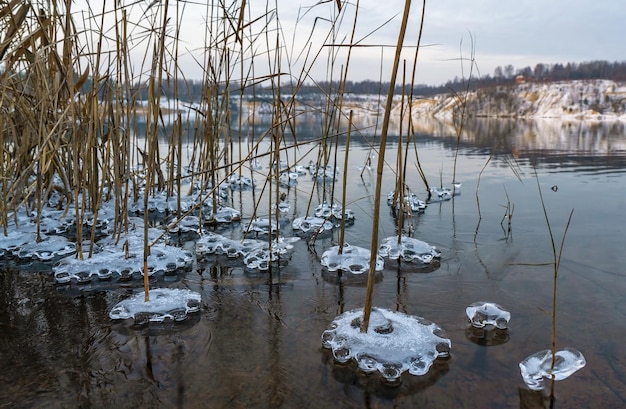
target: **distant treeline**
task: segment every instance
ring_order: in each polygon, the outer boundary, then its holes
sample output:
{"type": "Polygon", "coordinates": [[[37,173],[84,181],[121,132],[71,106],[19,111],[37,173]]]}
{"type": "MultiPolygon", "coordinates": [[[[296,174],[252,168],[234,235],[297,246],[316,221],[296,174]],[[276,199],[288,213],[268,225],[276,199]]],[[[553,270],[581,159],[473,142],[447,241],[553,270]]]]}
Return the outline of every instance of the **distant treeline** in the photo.
{"type": "MultiPolygon", "coordinates": [[[[483,74],[469,78],[469,86],[470,90],[489,87],[515,84],[517,76],[523,76],[525,82],[538,82],[545,83],[561,81],[578,80],[604,79],[616,81],[626,81],[626,62],[592,61],[588,62],[560,64],[537,64],[533,67],[516,68],[512,65],[500,66],[496,67],[493,74],[483,74]]],[[[177,85],[173,80],[164,80],[162,88],[162,98],[176,98],[175,89],[179,100],[199,102],[202,98],[204,85],[202,80],[179,80],[177,85]]],[[[291,84],[284,80],[281,84],[281,94],[286,95],[291,95],[296,92],[303,97],[327,93],[334,96],[342,85],[338,82],[318,82],[314,84],[301,84],[297,89],[295,84],[291,84]]],[[[430,96],[465,90],[468,86],[468,78],[457,78],[440,85],[435,86],[423,84],[416,85],[413,90],[413,96],[430,96]]],[[[386,94],[389,84],[370,80],[362,81],[347,81],[344,89],[347,94],[386,94]]],[[[244,84],[244,95],[248,98],[255,94],[266,95],[272,92],[271,86],[263,84],[258,84],[254,86],[244,84]]],[[[230,82],[229,87],[230,95],[234,97],[240,95],[241,85],[237,82],[230,82]]],[[[147,99],[147,88],[136,85],[134,89],[136,90],[138,99],[147,99]]],[[[398,85],[395,90],[398,95],[402,92],[402,86],[398,85]]],[[[408,84],[405,88],[405,94],[409,96],[410,90],[408,84]]],[[[225,92],[227,88],[223,84],[219,92],[225,92]]]]}

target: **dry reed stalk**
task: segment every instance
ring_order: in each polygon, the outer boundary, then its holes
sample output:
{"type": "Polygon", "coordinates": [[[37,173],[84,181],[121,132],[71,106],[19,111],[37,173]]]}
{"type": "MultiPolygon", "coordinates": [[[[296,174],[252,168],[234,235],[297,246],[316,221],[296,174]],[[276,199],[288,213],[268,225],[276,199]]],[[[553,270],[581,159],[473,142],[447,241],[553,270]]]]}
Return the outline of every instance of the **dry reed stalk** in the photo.
{"type": "Polygon", "coordinates": [[[421,46],[421,42],[423,31],[426,9],[426,0],[422,0],[422,8],[421,12],[420,25],[416,42],[414,57],[413,59],[412,72],[408,105],[408,128],[407,133],[411,139],[412,137],[416,161],[416,167],[421,178],[425,185],[429,201],[431,197],[431,191],[425,174],[422,168],[418,153],[412,112],[414,97],[415,77],[418,57],[421,46]]]}
{"type": "Polygon", "coordinates": [[[409,16],[411,1],[405,0],[405,4],[400,28],[397,41],[390,83],[388,91],[379,146],[377,169],[377,175],[374,200],[374,205],[372,225],[372,240],[370,248],[370,259],[365,301],[363,310],[364,314],[360,330],[362,332],[368,332],[369,321],[372,305],[372,300],[375,277],[376,260],[378,252],[378,235],[380,215],[382,178],[383,173],[385,152],[394,91],[398,68],[409,16]]]}
{"type": "Polygon", "coordinates": [[[340,230],[339,243],[339,254],[342,254],[344,244],[345,230],[345,214],[347,197],[346,196],[347,183],[348,165],[349,151],[351,131],[353,123],[353,111],[351,110],[349,114],[348,125],[348,129],[346,135],[345,149],[344,166],[342,189],[342,214],[340,230]]]}

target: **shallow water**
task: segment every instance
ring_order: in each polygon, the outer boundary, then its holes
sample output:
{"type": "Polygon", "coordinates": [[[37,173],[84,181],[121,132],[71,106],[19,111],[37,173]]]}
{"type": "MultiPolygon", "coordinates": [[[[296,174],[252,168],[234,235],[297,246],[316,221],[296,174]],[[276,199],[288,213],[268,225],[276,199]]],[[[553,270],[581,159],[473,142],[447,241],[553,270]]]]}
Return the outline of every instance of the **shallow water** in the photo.
{"type": "MultiPolygon", "coordinates": [[[[0,389],[0,407],[93,408],[159,407],[188,408],[392,408],[540,408],[548,404],[544,395],[526,389],[517,364],[528,355],[550,347],[552,294],[552,251],[538,190],[539,182],[557,247],[561,242],[570,211],[574,212],[565,240],[558,280],[557,346],[578,348],[586,357],[588,366],[555,385],[556,407],[620,408],[626,406],[626,351],[621,344],[626,333],[626,274],[624,270],[626,187],[626,139],[622,129],[591,130],[574,136],[561,131],[569,127],[539,124],[496,126],[487,122],[470,125],[459,146],[456,179],[463,183],[462,194],[451,201],[429,204],[424,214],[412,217],[416,237],[438,247],[443,253],[438,268],[405,268],[389,262],[375,284],[374,305],[424,317],[443,328],[452,342],[451,359],[437,361],[425,377],[405,375],[397,388],[382,384],[376,376],[357,375],[354,365],[333,364],[332,354],[321,347],[321,334],[338,313],[363,306],[366,277],[337,278],[321,269],[319,259],[324,250],[337,242],[338,234],[319,238],[312,248],[301,239],[289,263],[270,275],[244,270],[241,265],[222,259],[200,262],[198,268],[173,283],[153,282],[153,286],[169,285],[199,291],[202,296],[202,310],[181,324],[139,328],[109,321],[108,310],[131,291],[128,287],[98,291],[67,290],[55,285],[50,272],[7,269],[0,272],[0,389]],[[494,301],[512,312],[509,332],[486,333],[470,329],[464,308],[476,301],[494,301]],[[512,210],[511,230],[502,221],[508,204],[512,210]],[[552,146],[543,146],[538,140],[552,141],[552,146]]],[[[358,168],[367,156],[367,145],[355,139],[350,148],[348,207],[356,212],[356,223],[346,229],[346,241],[369,249],[375,172],[365,171],[361,180],[358,168]]],[[[419,158],[431,185],[452,181],[456,137],[434,133],[421,135],[418,145],[419,158]]],[[[308,179],[285,191],[292,206],[287,218],[304,215],[313,183],[308,179]]],[[[385,203],[381,209],[381,238],[394,235],[394,219],[385,203]]],[[[234,193],[233,204],[249,217],[250,192],[234,193]]],[[[425,197],[410,154],[408,183],[420,196],[425,197]]],[[[388,145],[387,160],[394,163],[397,138],[388,145]]],[[[393,175],[386,169],[384,195],[393,187],[393,175]]],[[[219,229],[220,234],[239,234],[241,225],[219,229]]],[[[322,198],[315,193],[313,206],[322,198]]]]}

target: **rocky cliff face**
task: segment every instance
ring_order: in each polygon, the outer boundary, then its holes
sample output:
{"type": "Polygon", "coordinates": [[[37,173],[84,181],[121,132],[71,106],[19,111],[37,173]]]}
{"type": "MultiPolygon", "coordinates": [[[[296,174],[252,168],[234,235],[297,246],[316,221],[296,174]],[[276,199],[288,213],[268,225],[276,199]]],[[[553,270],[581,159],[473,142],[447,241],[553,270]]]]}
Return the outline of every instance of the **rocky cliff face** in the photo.
{"type": "Polygon", "coordinates": [[[465,113],[470,117],[550,118],[600,120],[617,120],[626,121],[626,84],[605,80],[595,80],[591,81],[574,81],[543,84],[539,83],[526,83],[478,90],[457,96],[447,95],[440,95],[433,98],[414,101],[411,114],[415,117],[431,116],[437,118],[449,118],[458,113],[462,106],[461,101],[465,100],[465,113]]]}

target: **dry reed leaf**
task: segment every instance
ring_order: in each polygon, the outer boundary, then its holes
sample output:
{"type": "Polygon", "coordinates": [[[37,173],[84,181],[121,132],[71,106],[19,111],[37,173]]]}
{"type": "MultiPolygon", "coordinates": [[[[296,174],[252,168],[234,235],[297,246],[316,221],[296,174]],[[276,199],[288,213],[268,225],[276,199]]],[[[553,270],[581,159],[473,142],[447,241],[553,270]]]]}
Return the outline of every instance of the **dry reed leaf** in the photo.
{"type": "MultiPolygon", "coordinates": [[[[0,59],[2,59],[6,53],[19,28],[23,23],[27,15],[30,8],[30,3],[24,3],[20,8],[14,15],[11,15],[5,37],[0,45],[0,59]]],[[[10,11],[7,13],[10,14],[10,11]]]]}

